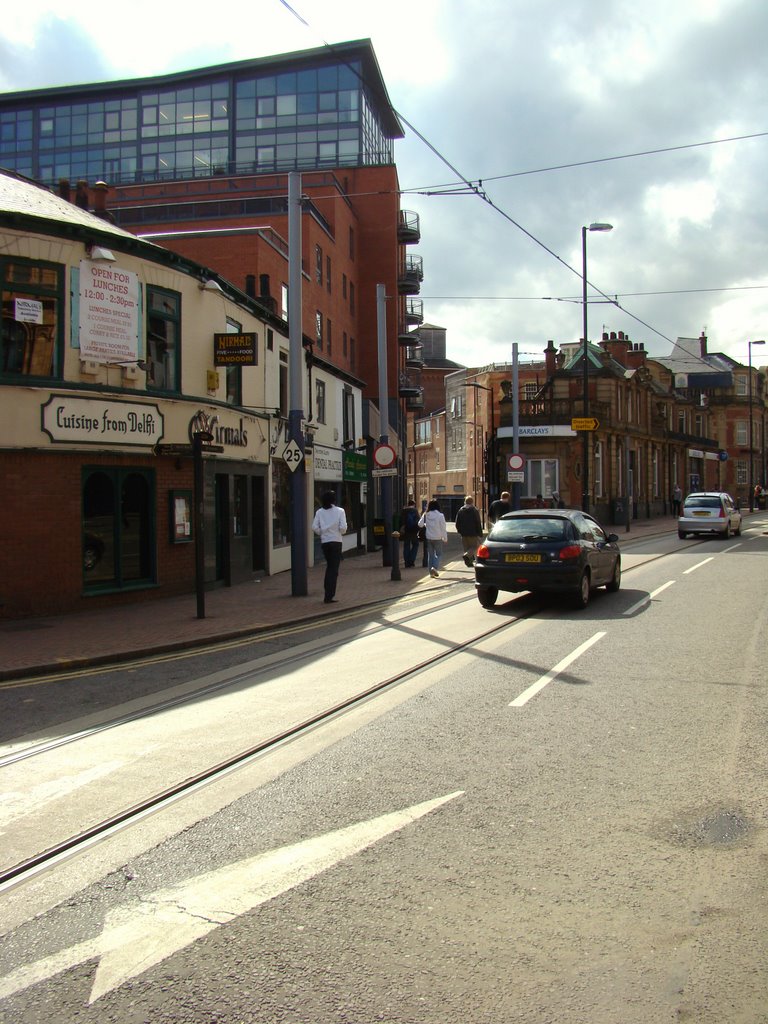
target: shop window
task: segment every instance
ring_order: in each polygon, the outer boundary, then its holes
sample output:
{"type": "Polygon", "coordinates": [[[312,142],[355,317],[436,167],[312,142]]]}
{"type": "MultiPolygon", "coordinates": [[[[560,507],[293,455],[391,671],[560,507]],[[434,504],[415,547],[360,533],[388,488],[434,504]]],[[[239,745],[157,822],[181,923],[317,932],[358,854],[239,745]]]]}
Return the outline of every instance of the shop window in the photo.
{"type": "Polygon", "coordinates": [[[286,463],[281,459],[273,459],[272,464],[272,543],[274,548],[287,546],[290,542],[290,482],[291,472],[286,463]]]}
{"type": "Polygon", "coordinates": [[[180,392],[181,312],[181,296],[177,293],[147,285],[147,342],[146,347],[148,367],[147,376],[147,389],[170,392],[180,392]]]}
{"type": "Polygon", "coordinates": [[[13,378],[24,377],[51,378],[61,376],[61,343],[64,271],[62,266],[15,258],[0,260],[1,319],[0,348],[0,375],[13,378]]]}
{"type": "Polygon", "coordinates": [[[316,380],[316,416],[318,423],[326,424],[326,383],[320,380],[316,380]]]}
{"type": "Polygon", "coordinates": [[[82,497],[82,541],[84,586],[86,590],[113,590],[147,585],[154,582],[154,471],[124,467],[106,468],[100,467],[84,469],[82,497]]]}
{"type": "Polygon", "coordinates": [[[554,491],[559,491],[559,469],[558,460],[542,459],[531,459],[526,462],[525,471],[525,481],[523,485],[524,497],[533,498],[540,493],[546,498],[550,497],[554,491]]]}

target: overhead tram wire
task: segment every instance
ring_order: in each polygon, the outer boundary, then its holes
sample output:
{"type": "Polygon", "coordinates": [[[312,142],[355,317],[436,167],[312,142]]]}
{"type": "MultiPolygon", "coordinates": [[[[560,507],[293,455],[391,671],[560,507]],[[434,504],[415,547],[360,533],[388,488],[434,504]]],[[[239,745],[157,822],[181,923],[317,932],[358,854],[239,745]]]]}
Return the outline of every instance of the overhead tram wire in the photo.
{"type": "MultiPolygon", "coordinates": [[[[558,262],[577,277],[582,278],[582,272],[573,267],[517,221],[509,214],[494,203],[483,187],[483,178],[474,183],[464,175],[419,131],[393,106],[393,112],[436,157],[457,176],[464,188],[459,191],[441,192],[441,194],[474,194],[480,198],[539,247],[543,249],[558,262]]],[[[622,306],[590,281],[586,280],[587,284],[608,302],[614,305],[632,319],[665,340],[672,343],[670,338],[622,306]]],[[[336,48],[320,36],[304,18],[285,0],[278,1],[307,28],[321,39],[323,46],[333,53],[336,48]]],[[[342,55],[341,59],[362,83],[362,76],[342,55]]]]}

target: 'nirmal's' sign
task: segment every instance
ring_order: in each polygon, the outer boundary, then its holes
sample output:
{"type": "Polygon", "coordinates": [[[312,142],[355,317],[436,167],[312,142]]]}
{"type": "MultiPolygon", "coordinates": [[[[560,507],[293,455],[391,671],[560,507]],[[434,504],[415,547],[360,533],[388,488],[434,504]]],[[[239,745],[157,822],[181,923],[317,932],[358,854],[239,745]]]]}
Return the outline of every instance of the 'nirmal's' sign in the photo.
{"type": "Polygon", "coordinates": [[[257,365],[257,335],[254,331],[247,333],[214,333],[214,365],[219,366],[242,365],[257,365]]]}
{"type": "Polygon", "coordinates": [[[63,395],[52,395],[42,407],[42,430],[56,443],[154,446],[163,436],[163,415],[156,405],[76,398],[63,395]]]}

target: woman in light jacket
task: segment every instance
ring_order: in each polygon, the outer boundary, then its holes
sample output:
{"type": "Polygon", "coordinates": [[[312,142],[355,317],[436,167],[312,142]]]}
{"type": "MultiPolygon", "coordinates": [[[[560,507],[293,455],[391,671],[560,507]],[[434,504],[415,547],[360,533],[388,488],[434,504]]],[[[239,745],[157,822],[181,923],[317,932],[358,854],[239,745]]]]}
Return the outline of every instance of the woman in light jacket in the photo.
{"type": "Polygon", "coordinates": [[[437,577],[443,545],[448,542],[446,519],[440,509],[439,503],[435,500],[431,500],[419,521],[419,527],[425,528],[426,532],[428,563],[431,576],[437,577]]]}

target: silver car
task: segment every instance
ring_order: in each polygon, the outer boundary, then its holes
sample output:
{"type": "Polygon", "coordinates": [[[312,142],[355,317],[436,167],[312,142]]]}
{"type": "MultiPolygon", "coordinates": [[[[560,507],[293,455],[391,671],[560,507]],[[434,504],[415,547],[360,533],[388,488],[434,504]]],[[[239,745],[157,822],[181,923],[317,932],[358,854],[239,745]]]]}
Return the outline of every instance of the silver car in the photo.
{"type": "Polygon", "coordinates": [[[731,535],[740,536],[742,524],[742,513],[732,498],[727,492],[696,492],[688,495],[685,499],[678,521],[678,535],[682,539],[691,534],[713,533],[728,539],[731,535]]]}

